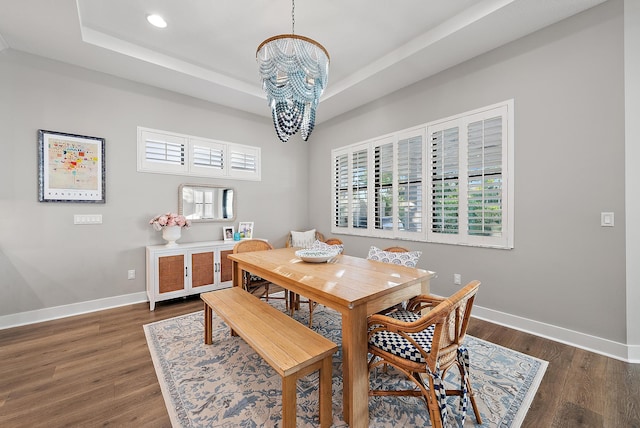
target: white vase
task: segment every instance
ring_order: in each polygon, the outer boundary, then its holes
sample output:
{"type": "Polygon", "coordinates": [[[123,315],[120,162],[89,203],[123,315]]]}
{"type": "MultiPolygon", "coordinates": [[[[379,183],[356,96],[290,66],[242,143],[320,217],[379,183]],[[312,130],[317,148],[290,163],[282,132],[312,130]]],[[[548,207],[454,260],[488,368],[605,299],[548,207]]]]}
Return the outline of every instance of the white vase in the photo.
{"type": "Polygon", "coordinates": [[[176,242],[181,236],[181,226],[165,226],[162,230],[163,239],[167,241],[166,246],[173,246],[177,245],[176,242]]]}

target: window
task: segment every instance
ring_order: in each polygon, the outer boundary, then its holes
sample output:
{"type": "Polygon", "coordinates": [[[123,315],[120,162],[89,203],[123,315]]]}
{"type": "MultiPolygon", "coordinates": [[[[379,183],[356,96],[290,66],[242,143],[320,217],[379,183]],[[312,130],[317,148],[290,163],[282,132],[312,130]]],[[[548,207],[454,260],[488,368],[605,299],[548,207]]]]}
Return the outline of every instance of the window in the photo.
{"type": "Polygon", "coordinates": [[[141,170],[140,160],[144,162],[144,170],[163,173],[186,174],[188,170],[186,159],[187,138],[183,136],[167,134],[162,134],[139,128],[138,133],[138,147],[139,153],[138,157],[139,165],[138,170],[141,170]]]}
{"type": "Polygon", "coordinates": [[[333,190],[334,202],[332,232],[453,244],[506,248],[513,248],[513,100],[430,123],[421,126],[332,151],[333,167],[333,190]]]}
{"type": "Polygon", "coordinates": [[[260,148],[207,139],[169,132],[138,127],[138,171],[147,172],[193,176],[215,177],[254,180],[260,181],[260,148]]]}
{"type": "Polygon", "coordinates": [[[191,166],[191,171],[204,175],[224,175],[226,166],[225,157],[226,144],[222,143],[200,139],[190,138],[190,152],[192,161],[191,166]]]}
{"type": "Polygon", "coordinates": [[[255,147],[236,145],[234,145],[229,148],[230,154],[230,175],[234,177],[245,177],[249,179],[259,173],[260,149],[255,147]]]}
{"type": "Polygon", "coordinates": [[[333,151],[334,175],[333,179],[334,215],[332,232],[347,233],[370,236],[415,238],[415,232],[422,233],[423,204],[422,183],[424,159],[423,153],[424,127],[383,137],[367,142],[333,151]]]}
{"type": "Polygon", "coordinates": [[[510,162],[512,139],[510,135],[513,120],[509,120],[513,112],[512,103],[501,105],[465,114],[427,125],[427,132],[429,136],[429,198],[427,242],[436,242],[505,248],[513,248],[512,198],[509,193],[512,183],[510,162]]]}

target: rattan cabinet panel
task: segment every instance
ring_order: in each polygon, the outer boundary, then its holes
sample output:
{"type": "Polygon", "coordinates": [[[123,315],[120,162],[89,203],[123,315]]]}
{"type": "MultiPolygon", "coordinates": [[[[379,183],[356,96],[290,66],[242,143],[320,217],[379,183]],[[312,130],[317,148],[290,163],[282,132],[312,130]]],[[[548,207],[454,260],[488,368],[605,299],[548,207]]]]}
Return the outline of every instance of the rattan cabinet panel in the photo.
{"type": "Polygon", "coordinates": [[[146,284],[147,294],[150,304],[150,310],[155,310],[155,302],[172,299],[228,287],[232,286],[232,275],[231,262],[227,259],[227,255],[232,253],[234,243],[226,241],[208,241],[204,242],[180,244],[172,246],[160,245],[146,246],[146,284]]]}

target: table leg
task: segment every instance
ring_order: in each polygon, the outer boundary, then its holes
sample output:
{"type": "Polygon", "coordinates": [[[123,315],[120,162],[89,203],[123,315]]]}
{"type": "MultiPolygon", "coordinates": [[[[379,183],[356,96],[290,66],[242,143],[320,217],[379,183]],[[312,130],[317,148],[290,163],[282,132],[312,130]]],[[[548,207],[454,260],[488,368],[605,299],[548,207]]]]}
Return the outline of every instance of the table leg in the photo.
{"type": "Polygon", "coordinates": [[[242,287],[242,270],[239,266],[237,262],[232,260],[232,285],[235,287],[242,287]]]}
{"type": "Polygon", "coordinates": [[[365,305],[360,305],[342,314],[342,336],[343,358],[343,412],[345,421],[352,427],[369,427],[369,422],[368,402],[369,380],[367,362],[367,315],[365,305]]]}
{"type": "Polygon", "coordinates": [[[426,279],[421,281],[421,294],[426,295],[430,294],[430,279],[426,279]]]}
{"type": "Polygon", "coordinates": [[[208,345],[212,344],[212,308],[206,303],[204,303],[204,343],[208,345]]]}

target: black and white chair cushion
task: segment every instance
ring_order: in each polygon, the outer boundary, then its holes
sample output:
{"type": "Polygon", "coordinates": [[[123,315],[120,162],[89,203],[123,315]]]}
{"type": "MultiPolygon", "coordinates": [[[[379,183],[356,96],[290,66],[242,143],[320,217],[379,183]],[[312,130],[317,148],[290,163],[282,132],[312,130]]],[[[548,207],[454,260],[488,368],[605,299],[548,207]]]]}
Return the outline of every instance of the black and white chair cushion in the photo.
{"type": "MultiPolygon", "coordinates": [[[[374,346],[399,357],[412,361],[422,363],[427,363],[418,350],[408,340],[396,333],[385,331],[380,331],[373,334],[369,339],[369,343],[374,346]]],[[[426,352],[430,352],[433,336],[434,324],[421,332],[409,334],[426,352]]],[[[408,311],[401,310],[390,313],[388,316],[406,322],[411,322],[419,319],[419,315],[408,311]]]]}

